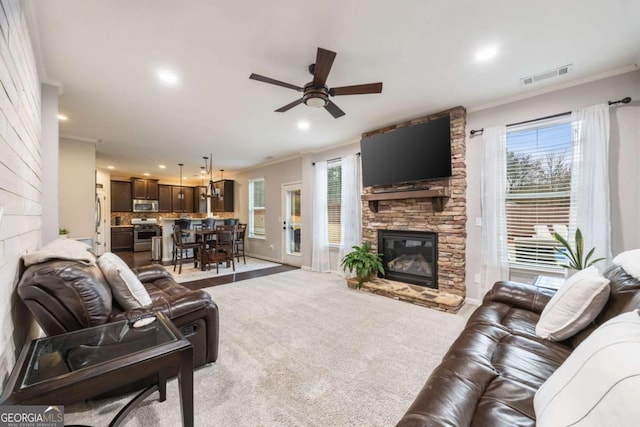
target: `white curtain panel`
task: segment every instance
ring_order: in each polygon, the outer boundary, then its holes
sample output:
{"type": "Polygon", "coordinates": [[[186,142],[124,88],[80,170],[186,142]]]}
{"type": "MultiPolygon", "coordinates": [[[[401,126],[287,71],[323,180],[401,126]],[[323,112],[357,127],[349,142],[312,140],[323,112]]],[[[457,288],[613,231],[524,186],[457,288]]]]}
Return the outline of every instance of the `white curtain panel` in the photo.
{"type": "MultiPolygon", "coordinates": [[[[361,188],[360,179],[359,156],[354,155],[350,155],[342,158],[341,162],[342,174],[341,215],[341,243],[339,249],[339,263],[343,259],[344,255],[350,252],[353,246],[360,245],[361,241],[361,217],[362,213],[361,202],[361,188]]],[[[345,276],[350,275],[345,271],[345,276]]]]}
{"type": "Polygon", "coordinates": [[[481,293],[486,292],[496,281],[507,280],[509,275],[505,199],[507,178],[506,169],[506,126],[483,128],[483,141],[481,189],[482,229],[482,270],[481,293]]]}
{"type": "Polygon", "coordinates": [[[315,162],[314,171],[313,200],[313,228],[312,251],[312,261],[311,270],[317,272],[330,272],[330,264],[328,238],[328,213],[327,190],[327,161],[315,162]]]}
{"type": "Polygon", "coordinates": [[[594,257],[604,257],[611,260],[611,241],[609,174],[608,170],[609,160],[610,114],[608,104],[599,104],[572,112],[573,150],[574,157],[572,169],[571,213],[570,238],[573,238],[576,228],[579,227],[585,239],[585,247],[587,251],[595,247],[594,257]]]}

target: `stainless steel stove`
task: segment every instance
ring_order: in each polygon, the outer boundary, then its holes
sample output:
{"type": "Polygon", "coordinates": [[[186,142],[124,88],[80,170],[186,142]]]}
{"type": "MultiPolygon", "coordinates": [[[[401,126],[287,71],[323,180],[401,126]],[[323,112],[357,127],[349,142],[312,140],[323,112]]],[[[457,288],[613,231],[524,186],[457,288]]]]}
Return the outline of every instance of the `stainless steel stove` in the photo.
{"type": "Polygon", "coordinates": [[[131,223],[134,227],[134,252],[147,251],[151,251],[152,238],[163,234],[161,228],[157,223],[157,219],[153,218],[132,218],[131,223]]]}

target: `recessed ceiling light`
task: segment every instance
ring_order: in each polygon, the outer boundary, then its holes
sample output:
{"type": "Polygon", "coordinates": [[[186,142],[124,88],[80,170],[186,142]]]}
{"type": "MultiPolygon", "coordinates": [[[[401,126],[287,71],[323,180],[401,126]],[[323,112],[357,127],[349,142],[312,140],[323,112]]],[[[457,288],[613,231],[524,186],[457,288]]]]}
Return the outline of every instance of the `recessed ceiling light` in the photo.
{"type": "Polygon", "coordinates": [[[68,117],[66,115],[62,114],[57,114],[57,117],[59,121],[67,121],[68,119],[68,117]]]}
{"type": "Polygon", "coordinates": [[[146,173],[143,173],[144,176],[150,176],[150,173],[144,172],[146,173]]]}
{"type": "Polygon", "coordinates": [[[115,169],[115,167],[111,165],[110,165],[106,167],[108,168],[107,169],[111,170],[115,169]]]}
{"type": "Polygon", "coordinates": [[[159,167],[157,168],[164,169],[167,167],[165,165],[161,164],[157,166],[159,167]]]}
{"type": "Polygon", "coordinates": [[[174,73],[170,71],[166,70],[158,70],[157,72],[157,76],[161,82],[162,82],[169,85],[176,85],[178,82],[178,76],[174,73]]]}
{"type": "Polygon", "coordinates": [[[497,47],[493,46],[489,46],[491,47],[486,47],[480,50],[476,53],[476,60],[482,62],[486,61],[493,58],[497,55],[498,51],[497,47]]]}
{"type": "Polygon", "coordinates": [[[310,127],[310,123],[307,121],[299,121],[297,124],[298,129],[304,131],[309,129],[310,127]]]}

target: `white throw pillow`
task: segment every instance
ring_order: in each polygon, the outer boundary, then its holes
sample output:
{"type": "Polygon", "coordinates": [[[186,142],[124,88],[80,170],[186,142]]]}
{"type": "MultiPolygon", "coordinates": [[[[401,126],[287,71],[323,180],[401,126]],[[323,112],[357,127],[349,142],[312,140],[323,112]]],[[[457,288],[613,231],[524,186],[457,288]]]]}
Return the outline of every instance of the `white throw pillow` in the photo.
{"type": "Polygon", "coordinates": [[[618,255],[613,259],[613,263],[623,268],[627,273],[635,278],[635,279],[640,280],[640,249],[636,249],[624,252],[623,252],[618,255]]]}
{"type": "Polygon", "coordinates": [[[112,253],[108,252],[99,257],[97,263],[108,283],[114,296],[122,308],[126,310],[149,306],[152,302],[147,290],[137,277],[120,257],[112,253]]]}
{"type": "Polygon", "coordinates": [[[609,280],[600,275],[595,265],[574,274],[562,285],[545,307],[536,326],[536,336],[554,341],[562,341],[574,335],[592,322],[602,309],[608,299],[610,290],[609,280]]]}
{"type": "Polygon", "coordinates": [[[614,317],[595,330],[586,340],[581,343],[565,361],[547,380],[536,393],[533,403],[538,427],[555,426],[572,426],[587,427],[614,426],[618,427],[637,426],[640,419],[640,406],[636,400],[640,386],[640,312],[637,310],[614,317]]]}

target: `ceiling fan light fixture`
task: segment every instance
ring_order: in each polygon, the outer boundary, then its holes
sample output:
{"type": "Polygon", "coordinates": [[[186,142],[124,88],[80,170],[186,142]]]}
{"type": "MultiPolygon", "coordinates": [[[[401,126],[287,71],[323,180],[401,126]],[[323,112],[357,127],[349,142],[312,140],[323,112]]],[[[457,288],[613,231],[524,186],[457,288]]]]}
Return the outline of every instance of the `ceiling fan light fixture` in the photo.
{"type": "Polygon", "coordinates": [[[308,106],[317,108],[321,108],[327,105],[327,100],[320,97],[311,96],[311,97],[306,98],[304,102],[308,106]]]}

